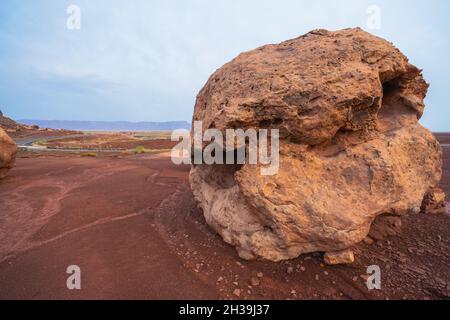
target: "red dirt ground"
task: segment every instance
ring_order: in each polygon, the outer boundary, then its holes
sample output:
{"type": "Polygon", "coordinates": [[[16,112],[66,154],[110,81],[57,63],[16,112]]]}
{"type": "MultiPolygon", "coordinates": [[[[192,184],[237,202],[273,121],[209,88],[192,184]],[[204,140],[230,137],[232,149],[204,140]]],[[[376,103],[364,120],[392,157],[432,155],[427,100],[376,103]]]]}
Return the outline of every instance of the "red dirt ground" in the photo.
{"type": "Polygon", "coordinates": [[[50,148],[71,148],[94,149],[134,149],[141,146],[150,150],[162,149],[171,150],[178,142],[173,142],[169,139],[138,139],[133,137],[131,133],[106,133],[94,134],[90,133],[79,137],[69,137],[55,140],[51,140],[46,143],[46,146],[50,148]]]}
{"type": "MultiPolygon", "coordinates": [[[[117,158],[109,157],[87,158],[71,155],[48,155],[18,159],[16,166],[0,184],[0,299],[238,299],[232,292],[240,288],[240,299],[448,299],[450,291],[450,215],[436,215],[418,214],[403,218],[403,234],[370,245],[360,244],[355,249],[357,261],[353,266],[323,266],[320,254],[307,255],[288,262],[276,263],[240,260],[233,247],[224,243],[206,224],[200,210],[196,208],[188,184],[189,166],[174,166],[167,156],[147,154],[117,158]],[[369,291],[362,276],[366,274],[367,265],[380,265],[382,272],[382,290],[369,291]],[[66,287],[66,268],[70,265],[80,265],[82,290],[69,291],[66,287]],[[250,280],[259,273],[263,273],[259,284],[251,285],[250,280]]],[[[445,161],[443,186],[449,197],[450,167],[450,148],[445,148],[445,161]]]]}

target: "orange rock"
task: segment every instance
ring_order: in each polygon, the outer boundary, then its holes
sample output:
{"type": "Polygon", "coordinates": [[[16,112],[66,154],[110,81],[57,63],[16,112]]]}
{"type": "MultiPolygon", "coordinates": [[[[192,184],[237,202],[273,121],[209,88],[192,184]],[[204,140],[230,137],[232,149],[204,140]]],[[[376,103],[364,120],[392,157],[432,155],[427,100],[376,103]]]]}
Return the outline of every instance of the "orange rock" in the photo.
{"type": "Polygon", "coordinates": [[[430,132],[418,123],[424,109],[424,99],[428,87],[419,69],[409,63],[407,58],[390,43],[357,28],[337,31],[316,30],[295,39],[245,52],[215,72],[197,96],[193,121],[203,121],[203,129],[216,128],[225,133],[226,129],[268,128],[280,130],[280,161],[278,174],[271,176],[261,176],[261,165],[194,165],[190,174],[191,188],[208,224],[222,236],[225,241],[235,246],[240,256],[245,259],[286,260],[311,252],[332,252],[347,249],[365,239],[375,218],[383,213],[401,215],[419,211],[425,195],[439,183],[442,172],[442,151],[440,145],[430,132]]]}
{"type": "Polygon", "coordinates": [[[344,251],[333,252],[329,252],[325,253],[324,258],[324,262],[329,265],[350,264],[354,262],[355,260],[353,252],[350,250],[342,250],[344,251]]]}
{"type": "Polygon", "coordinates": [[[446,214],[446,209],[445,194],[443,190],[439,188],[432,188],[426,195],[423,201],[421,208],[423,212],[428,213],[446,214]]]}
{"type": "Polygon", "coordinates": [[[13,140],[10,138],[2,128],[0,128],[0,179],[4,178],[9,170],[13,167],[17,150],[17,147],[13,140]]]}

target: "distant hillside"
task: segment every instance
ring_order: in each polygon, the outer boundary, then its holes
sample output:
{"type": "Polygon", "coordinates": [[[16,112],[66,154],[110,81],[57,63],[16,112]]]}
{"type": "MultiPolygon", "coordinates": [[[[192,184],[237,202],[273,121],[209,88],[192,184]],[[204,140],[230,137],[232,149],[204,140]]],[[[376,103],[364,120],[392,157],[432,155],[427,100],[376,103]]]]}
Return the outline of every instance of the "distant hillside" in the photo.
{"type": "Polygon", "coordinates": [[[164,122],[141,122],[113,121],[82,121],[60,120],[36,120],[24,119],[17,122],[29,125],[36,125],[47,128],[56,129],[76,130],[81,131],[170,131],[178,129],[185,129],[190,130],[191,126],[189,122],[184,121],[164,122]]]}
{"type": "Polygon", "coordinates": [[[3,114],[0,110],[0,127],[4,129],[5,130],[14,130],[18,129],[22,127],[21,124],[16,123],[15,121],[3,115],[3,114]]]}

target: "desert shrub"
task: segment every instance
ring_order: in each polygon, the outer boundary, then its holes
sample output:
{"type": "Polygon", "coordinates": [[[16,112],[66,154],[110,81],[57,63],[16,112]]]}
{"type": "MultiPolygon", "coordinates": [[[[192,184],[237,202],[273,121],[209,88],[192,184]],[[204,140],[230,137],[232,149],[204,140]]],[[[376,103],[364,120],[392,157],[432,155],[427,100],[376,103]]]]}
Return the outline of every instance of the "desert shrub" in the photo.
{"type": "Polygon", "coordinates": [[[43,139],[44,140],[39,140],[34,142],[33,144],[41,146],[44,146],[48,144],[48,141],[43,139]]]}
{"type": "Polygon", "coordinates": [[[85,152],[87,153],[82,153],[81,156],[84,157],[97,157],[97,153],[91,152],[85,152]]]}
{"type": "Polygon", "coordinates": [[[139,146],[135,148],[134,152],[137,154],[141,154],[146,152],[146,151],[144,146],[139,146]]]}

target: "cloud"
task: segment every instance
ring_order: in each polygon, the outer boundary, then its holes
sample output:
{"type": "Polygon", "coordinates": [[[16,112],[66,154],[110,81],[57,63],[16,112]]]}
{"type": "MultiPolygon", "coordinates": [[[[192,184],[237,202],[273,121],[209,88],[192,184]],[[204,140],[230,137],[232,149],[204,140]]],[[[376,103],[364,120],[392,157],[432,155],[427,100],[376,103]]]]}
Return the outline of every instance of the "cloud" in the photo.
{"type": "MultiPolygon", "coordinates": [[[[190,120],[196,95],[212,72],[241,52],[268,43],[274,43],[295,37],[315,28],[339,29],[344,27],[365,26],[367,17],[366,8],[374,2],[357,0],[335,1],[313,1],[281,0],[276,2],[267,0],[204,0],[176,1],[74,0],[70,2],[5,0],[0,10],[0,104],[6,112],[15,118],[50,118],[92,120],[146,120],[151,121],[190,120]],[[70,31],[66,27],[66,9],[69,4],[77,4],[81,9],[81,30],[70,31]]],[[[442,119],[448,115],[441,92],[449,89],[446,79],[450,63],[444,56],[449,50],[449,24],[446,17],[448,3],[411,5],[411,1],[386,1],[376,1],[382,9],[382,28],[375,33],[394,42],[420,67],[425,69],[426,77],[436,89],[430,92],[429,102],[433,105],[432,112],[425,117],[426,125],[436,129],[450,128],[442,119]]]]}

